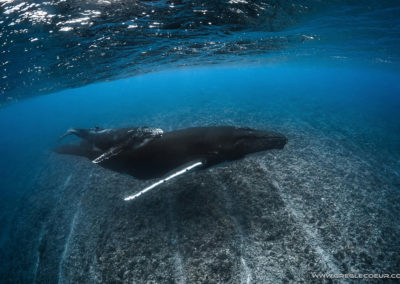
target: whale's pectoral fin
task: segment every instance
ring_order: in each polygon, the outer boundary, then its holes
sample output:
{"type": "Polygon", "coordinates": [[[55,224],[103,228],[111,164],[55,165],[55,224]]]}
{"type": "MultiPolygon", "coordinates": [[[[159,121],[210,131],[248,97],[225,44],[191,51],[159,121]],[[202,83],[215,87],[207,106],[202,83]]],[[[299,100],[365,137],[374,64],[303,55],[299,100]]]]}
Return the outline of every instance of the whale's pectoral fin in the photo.
{"type": "Polygon", "coordinates": [[[101,155],[92,161],[92,162],[96,164],[108,159],[116,155],[117,155],[123,151],[126,145],[124,144],[113,147],[109,149],[109,150],[105,152],[101,155]]]}
{"type": "Polygon", "coordinates": [[[111,148],[95,159],[91,162],[96,163],[96,164],[108,159],[119,154],[129,147],[132,147],[133,149],[137,149],[144,146],[145,145],[152,140],[158,138],[158,136],[153,137],[149,138],[142,138],[138,139],[137,137],[133,136],[128,139],[124,142],[116,146],[111,148]]]}
{"type": "Polygon", "coordinates": [[[132,136],[131,138],[130,138],[116,146],[112,147],[101,155],[92,161],[92,162],[96,164],[108,159],[119,154],[123,151],[128,147],[134,143],[132,136]]]}
{"type": "Polygon", "coordinates": [[[199,161],[195,161],[197,162],[193,162],[188,165],[186,165],[182,170],[182,168],[174,172],[170,175],[165,178],[158,181],[138,192],[123,199],[127,201],[134,199],[156,187],[159,185],[164,183],[176,177],[186,173],[198,167],[203,166],[203,162],[199,161]]]}

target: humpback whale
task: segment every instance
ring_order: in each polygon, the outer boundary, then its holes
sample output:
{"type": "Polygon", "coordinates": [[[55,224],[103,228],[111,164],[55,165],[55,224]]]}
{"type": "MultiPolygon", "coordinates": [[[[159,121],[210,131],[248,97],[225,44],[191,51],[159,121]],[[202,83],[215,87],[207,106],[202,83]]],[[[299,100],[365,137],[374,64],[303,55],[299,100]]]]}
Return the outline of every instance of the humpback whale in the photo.
{"type": "Polygon", "coordinates": [[[244,127],[222,126],[212,126],[210,127],[195,127],[166,132],[158,128],[140,127],[113,129],[94,128],[90,129],[70,129],[61,138],[73,134],[83,139],[80,144],[61,145],[53,150],[58,153],[82,156],[105,168],[132,176],[139,179],[150,179],[164,177],[173,171],[174,173],[155,184],[158,184],[194,168],[205,168],[229,161],[240,159],[248,154],[273,149],[283,149],[288,140],[285,136],[277,132],[251,129],[244,127]]]}
{"type": "Polygon", "coordinates": [[[93,148],[93,152],[97,151],[103,153],[93,160],[94,163],[99,163],[128,149],[129,147],[133,149],[139,148],[154,138],[159,137],[164,133],[160,128],[139,127],[112,129],[104,129],[96,126],[95,128],[87,129],[78,129],[72,128],[67,130],[65,134],[59,137],[59,140],[69,135],[73,134],[87,141],[93,148]]]}

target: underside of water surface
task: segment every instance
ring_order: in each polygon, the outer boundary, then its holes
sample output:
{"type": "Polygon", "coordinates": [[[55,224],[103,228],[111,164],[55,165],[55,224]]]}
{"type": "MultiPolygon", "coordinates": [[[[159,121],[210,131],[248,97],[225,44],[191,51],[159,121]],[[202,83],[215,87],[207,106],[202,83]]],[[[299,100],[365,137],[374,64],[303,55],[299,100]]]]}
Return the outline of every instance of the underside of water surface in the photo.
{"type": "Polygon", "coordinates": [[[348,62],[360,62],[365,65],[382,66],[398,70],[400,38],[398,14],[400,10],[397,0],[369,0],[364,2],[337,0],[326,1],[314,0],[299,1],[255,0],[227,0],[211,1],[163,0],[157,1],[135,0],[111,0],[81,1],[67,0],[37,1],[1,0],[0,5],[1,70],[0,83],[0,103],[5,104],[25,98],[100,81],[112,80],[145,73],[189,66],[206,66],[218,64],[262,64],[272,62],[325,61],[331,61],[341,64],[348,62]]]}
{"type": "Polygon", "coordinates": [[[399,33],[399,5],[394,1],[331,1],[327,3],[319,1],[66,1],[28,2],[7,0],[0,2],[0,69],[0,174],[0,283],[301,283],[312,281],[313,274],[398,274],[400,266],[400,113],[399,33]],[[101,167],[82,157],[56,154],[52,149],[64,143],[78,143],[78,137],[68,137],[61,142],[56,139],[70,128],[149,126],[169,131],[191,127],[225,125],[277,131],[289,139],[284,148],[260,152],[209,168],[187,172],[128,202],[123,199],[149,186],[160,179],[142,180],[101,167]]]}

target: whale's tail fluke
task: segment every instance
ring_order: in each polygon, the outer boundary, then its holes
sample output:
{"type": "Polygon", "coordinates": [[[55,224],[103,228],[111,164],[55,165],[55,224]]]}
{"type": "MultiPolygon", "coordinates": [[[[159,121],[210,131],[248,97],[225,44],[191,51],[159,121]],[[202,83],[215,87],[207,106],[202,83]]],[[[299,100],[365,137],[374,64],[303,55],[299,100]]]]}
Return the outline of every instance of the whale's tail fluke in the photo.
{"type": "Polygon", "coordinates": [[[58,141],[62,140],[63,138],[72,134],[77,134],[78,131],[76,129],[72,128],[71,128],[69,129],[68,129],[66,133],[60,136],[57,140],[58,141]]]}

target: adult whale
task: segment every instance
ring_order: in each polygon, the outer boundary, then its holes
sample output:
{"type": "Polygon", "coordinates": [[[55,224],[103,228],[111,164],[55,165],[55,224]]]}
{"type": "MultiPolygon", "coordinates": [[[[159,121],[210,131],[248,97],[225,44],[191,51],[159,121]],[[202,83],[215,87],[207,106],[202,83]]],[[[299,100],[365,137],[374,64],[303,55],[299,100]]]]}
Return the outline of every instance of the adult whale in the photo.
{"type": "MultiPolygon", "coordinates": [[[[228,126],[212,126],[210,127],[195,127],[167,132],[163,132],[157,128],[150,128],[146,135],[140,131],[136,132],[140,137],[135,139],[133,132],[124,139],[120,139],[113,143],[111,139],[115,132],[122,132],[140,128],[133,128],[115,129],[114,132],[109,131],[109,137],[103,132],[100,140],[94,141],[93,139],[84,135],[77,135],[83,139],[80,144],[72,145],[62,145],[53,150],[58,153],[84,156],[104,167],[122,173],[129,174],[139,179],[148,179],[161,177],[172,171],[183,167],[189,163],[201,162],[203,169],[220,163],[239,159],[248,154],[273,149],[282,149],[287,142],[287,138],[278,132],[257,130],[247,128],[228,126]],[[107,141],[107,147],[99,147],[102,141],[107,141]],[[107,155],[106,159],[98,159],[111,151],[113,155],[107,155]],[[143,136],[147,137],[146,143],[143,143],[143,136]],[[119,150],[113,152],[113,148],[119,150]]],[[[81,130],[80,132],[89,133],[93,130],[81,130]]],[[[76,135],[75,131],[68,131],[76,135]]]]}

